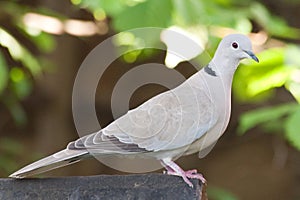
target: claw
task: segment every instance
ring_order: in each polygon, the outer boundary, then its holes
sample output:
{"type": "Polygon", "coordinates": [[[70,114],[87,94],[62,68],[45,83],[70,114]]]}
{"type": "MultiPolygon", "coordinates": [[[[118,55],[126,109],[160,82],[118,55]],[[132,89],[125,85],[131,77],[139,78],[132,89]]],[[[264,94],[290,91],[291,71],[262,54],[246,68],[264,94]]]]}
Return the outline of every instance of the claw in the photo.
{"type": "Polygon", "coordinates": [[[206,180],[203,176],[203,175],[199,173],[198,174],[196,169],[194,169],[186,171],[182,170],[176,163],[170,160],[161,160],[161,161],[163,165],[166,169],[166,171],[162,172],[165,174],[178,176],[182,177],[185,182],[191,187],[193,188],[193,184],[190,182],[188,178],[198,179],[199,180],[204,184],[206,184],[206,180]]]}

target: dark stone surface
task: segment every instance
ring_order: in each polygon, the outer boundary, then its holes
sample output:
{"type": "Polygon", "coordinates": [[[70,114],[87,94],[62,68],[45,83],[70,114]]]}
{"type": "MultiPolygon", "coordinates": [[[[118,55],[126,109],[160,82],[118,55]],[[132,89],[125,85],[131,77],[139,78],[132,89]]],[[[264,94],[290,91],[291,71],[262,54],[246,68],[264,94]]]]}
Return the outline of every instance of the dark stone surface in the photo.
{"type": "Polygon", "coordinates": [[[199,180],[191,180],[195,188],[191,188],[179,177],[160,174],[140,174],[138,175],[108,175],[77,177],[44,178],[37,178],[17,180],[8,178],[4,178],[0,179],[0,199],[11,200],[26,200],[28,199],[33,200],[38,199],[45,200],[64,199],[77,200],[82,199],[87,200],[110,199],[108,200],[130,199],[134,200],[153,199],[157,200],[174,199],[181,200],[200,199],[201,187],[199,180]]]}

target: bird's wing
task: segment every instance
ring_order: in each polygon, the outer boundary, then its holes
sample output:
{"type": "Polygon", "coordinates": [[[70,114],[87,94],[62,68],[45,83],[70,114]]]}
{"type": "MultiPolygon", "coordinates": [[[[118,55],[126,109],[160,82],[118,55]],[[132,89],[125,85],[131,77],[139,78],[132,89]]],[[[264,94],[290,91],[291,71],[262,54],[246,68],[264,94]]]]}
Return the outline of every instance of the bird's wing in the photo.
{"type": "Polygon", "coordinates": [[[174,89],[161,94],[154,97],[144,103],[116,120],[105,128],[98,132],[80,139],[69,145],[70,148],[84,148],[91,149],[95,152],[103,153],[107,152],[116,153],[122,153],[139,152],[169,150],[187,146],[207,132],[217,121],[218,114],[216,111],[214,102],[210,96],[208,86],[198,77],[195,75],[181,85],[174,89]]]}

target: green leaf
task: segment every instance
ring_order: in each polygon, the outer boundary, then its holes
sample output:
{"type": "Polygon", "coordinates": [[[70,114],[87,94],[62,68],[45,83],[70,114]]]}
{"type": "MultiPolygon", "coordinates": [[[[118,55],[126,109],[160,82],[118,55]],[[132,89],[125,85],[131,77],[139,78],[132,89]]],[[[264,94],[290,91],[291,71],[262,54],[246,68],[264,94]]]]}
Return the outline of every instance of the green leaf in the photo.
{"type": "Polygon", "coordinates": [[[233,88],[235,96],[238,100],[243,101],[252,101],[256,99],[259,95],[269,91],[274,88],[279,87],[284,85],[289,78],[292,68],[284,64],[285,48],[272,48],[274,49],[269,49],[259,54],[258,56],[261,62],[259,63],[254,63],[252,62],[246,65],[243,65],[239,67],[235,74],[233,82],[233,88]]]}
{"type": "Polygon", "coordinates": [[[279,119],[284,116],[289,114],[299,107],[299,105],[294,103],[289,103],[287,104],[283,104],[283,105],[266,108],[259,109],[252,111],[247,112],[240,117],[238,128],[238,132],[240,135],[243,134],[250,129],[262,124],[267,123],[270,121],[274,121],[279,119]]]}
{"type": "Polygon", "coordinates": [[[10,34],[6,31],[4,29],[0,28],[0,44],[3,46],[8,48],[9,52],[13,59],[18,60],[16,61],[21,61],[24,65],[26,67],[30,70],[33,75],[38,75],[41,71],[41,67],[38,60],[25,48],[10,34]]]}
{"type": "Polygon", "coordinates": [[[259,3],[250,3],[250,16],[263,27],[267,30],[267,32],[274,36],[280,37],[297,39],[299,37],[300,33],[298,29],[288,26],[286,22],[282,19],[276,16],[270,14],[266,7],[259,3]]]}
{"type": "Polygon", "coordinates": [[[204,2],[196,0],[184,0],[186,1],[178,0],[173,0],[174,10],[174,19],[176,23],[176,24],[188,26],[189,25],[198,24],[200,19],[201,22],[203,20],[203,16],[205,16],[206,12],[205,6],[204,2]]]}
{"type": "Polygon", "coordinates": [[[14,59],[19,60],[22,56],[22,51],[23,51],[22,47],[18,41],[10,34],[6,31],[0,27],[0,44],[3,46],[8,48],[10,54],[14,59]]]}
{"type": "Polygon", "coordinates": [[[300,61],[299,57],[300,53],[300,49],[299,46],[295,45],[291,45],[291,44],[287,46],[285,52],[285,64],[292,67],[297,68],[299,69],[300,67],[300,61]]]}
{"type": "Polygon", "coordinates": [[[17,67],[13,67],[10,71],[11,87],[15,94],[18,99],[21,100],[28,96],[30,93],[32,89],[32,84],[31,79],[29,79],[21,68],[17,67]]]}
{"type": "Polygon", "coordinates": [[[36,46],[43,52],[48,53],[52,51],[56,46],[56,42],[53,37],[53,36],[49,34],[44,32],[41,32],[37,35],[31,35],[31,37],[27,37],[32,41],[33,41],[36,46]]]}
{"type": "Polygon", "coordinates": [[[252,96],[254,96],[260,93],[268,90],[274,88],[283,86],[285,84],[289,77],[291,70],[289,67],[282,65],[283,66],[279,66],[281,65],[277,66],[272,69],[270,69],[263,74],[262,73],[260,77],[255,77],[248,85],[248,93],[252,96]]]}
{"type": "Polygon", "coordinates": [[[300,49],[298,46],[294,45],[289,45],[286,50],[285,63],[291,68],[291,72],[288,80],[285,85],[286,87],[291,93],[298,102],[299,104],[300,102],[300,62],[298,56],[299,58],[300,53],[300,49]]]}
{"type": "Polygon", "coordinates": [[[42,69],[41,65],[40,64],[38,59],[27,50],[25,49],[23,49],[23,55],[20,59],[21,61],[24,65],[26,67],[29,69],[33,76],[36,76],[40,74],[42,69]]]}
{"type": "MultiPolygon", "coordinates": [[[[101,0],[97,7],[96,8],[96,12],[99,9],[104,9],[107,14],[112,16],[116,16],[117,15],[129,6],[130,6],[130,2],[129,1],[119,0],[113,0],[115,1],[109,0],[101,0]]],[[[135,2],[138,3],[138,1],[135,2]]],[[[91,0],[93,1],[95,0],[91,0]]]]}
{"type": "MultiPolygon", "coordinates": [[[[294,81],[293,80],[289,81],[286,85],[286,87],[291,93],[297,101],[299,104],[300,102],[300,82],[298,81],[294,81]]],[[[297,74],[300,75],[300,73],[297,74]]]]}
{"type": "Polygon", "coordinates": [[[299,150],[300,150],[300,106],[298,106],[298,108],[294,113],[290,115],[285,124],[285,129],[286,131],[285,136],[288,141],[296,148],[299,150]]]}
{"type": "Polygon", "coordinates": [[[6,87],[7,86],[8,78],[8,70],[7,65],[3,56],[2,55],[1,51],[0,54],[0,95],[6,87]]]}
{"type": "Polygon", "coordinates": [[[147,27],[168,27],[170,24],[172,5],[170,0],[163,0],[165,1],[157,0],[152,0],[150,1],[146,1],[131,7],[129,7],[122,12],[116,16],[112,22],[115,30],[119,31],[130,30],[128,29],[147,27]]]}
{"type": "Polygon", "coordinates": [[[13,83],[13,89],[15,93],[19,100],[21,100],[28,96],[31,92],[32,88],[32,84],[30,80],[28,79],[23,79],[21,80],[13,83]]]}

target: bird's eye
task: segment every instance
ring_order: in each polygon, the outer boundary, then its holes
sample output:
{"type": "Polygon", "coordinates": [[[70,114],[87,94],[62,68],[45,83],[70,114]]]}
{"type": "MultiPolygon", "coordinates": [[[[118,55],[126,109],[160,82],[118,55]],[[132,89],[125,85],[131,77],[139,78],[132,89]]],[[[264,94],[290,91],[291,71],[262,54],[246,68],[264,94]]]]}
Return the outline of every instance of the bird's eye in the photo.
{"type": "Polygon", "coordinates": [[[238,48],[238,43],[234,42],[233,41],[232,46],[235,50],[236,49],[238,48]]]}

